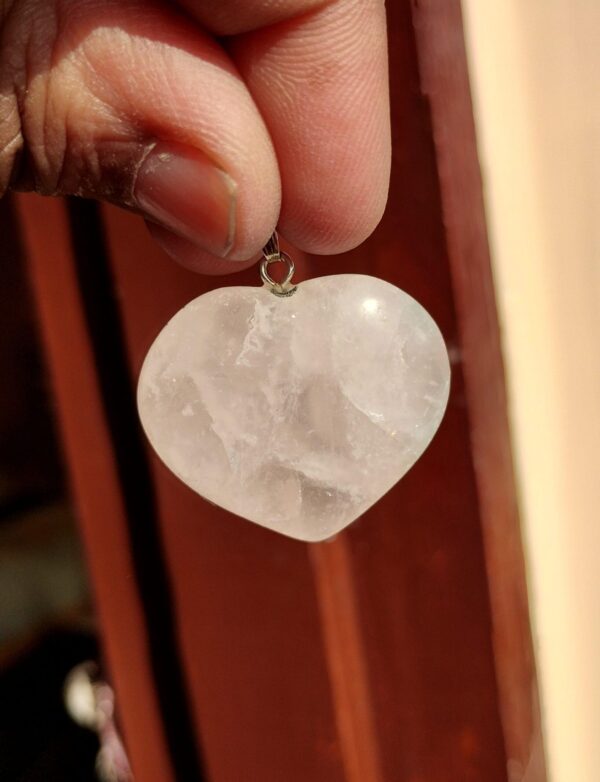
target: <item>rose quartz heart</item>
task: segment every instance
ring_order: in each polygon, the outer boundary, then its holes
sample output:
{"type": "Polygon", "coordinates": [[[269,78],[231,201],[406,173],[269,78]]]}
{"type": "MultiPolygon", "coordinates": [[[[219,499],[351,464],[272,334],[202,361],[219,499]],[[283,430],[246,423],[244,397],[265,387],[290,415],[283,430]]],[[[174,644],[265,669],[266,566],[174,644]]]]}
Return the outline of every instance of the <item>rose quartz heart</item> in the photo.
{"type": "Polygon", "coordinates": [[[312,279],[300,284],[295,294],[287,298],[274,296],[268,287],[227,287],[204,294],[180,310],[159,333],[143,364],[138,387],[138,411],[147,436],[161,459],[182,481],[206,499],[242,517],[286,535],[310,542],[331,537],[361,515],[400,479],[427,448],[443,416],[449,394],[450,370],[444,340],[433,319],[412,297],[387,282],[369,276],[348,274],[312,279]]]}

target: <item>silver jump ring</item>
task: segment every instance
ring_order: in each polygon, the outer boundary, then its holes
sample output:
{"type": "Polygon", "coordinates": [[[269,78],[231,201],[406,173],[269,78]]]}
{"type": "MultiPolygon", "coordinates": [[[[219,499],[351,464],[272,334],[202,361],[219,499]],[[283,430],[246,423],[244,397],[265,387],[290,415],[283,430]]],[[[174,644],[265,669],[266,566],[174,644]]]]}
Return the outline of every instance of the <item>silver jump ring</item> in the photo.
{"type": "Polygon", "coordinates": [[[260,264],[259,270],[262,281],[268,286],[273,294],[283,297],[291,296],[296,291],[297,286],[290,284],[295,271],[295,266],[293,261],[288,254],[280,250],[278,238],[275,231],[263,250],[264,257],[260,264]],[[270,264],[280,262],[286,264],[287,270],[285,277],[281,283],[276,282],[269,273],[268,268],[270,264]]]}
{"type": "Polygon", "coordinates": [[[291,296],[296,290],[296,286],[290,284],[295,271],[295,267],[294,263],[288,254],[284,252],[280,252],[278,257],[264,258],[260,264],[260,275],[263,282],[270,287],[272,293],[279,296],[291,296]],[[268,267],[273,263],[282,262],[287,265],[287,272],[284,279],[281,283],[276,282],[269,274],[268,267]]]}

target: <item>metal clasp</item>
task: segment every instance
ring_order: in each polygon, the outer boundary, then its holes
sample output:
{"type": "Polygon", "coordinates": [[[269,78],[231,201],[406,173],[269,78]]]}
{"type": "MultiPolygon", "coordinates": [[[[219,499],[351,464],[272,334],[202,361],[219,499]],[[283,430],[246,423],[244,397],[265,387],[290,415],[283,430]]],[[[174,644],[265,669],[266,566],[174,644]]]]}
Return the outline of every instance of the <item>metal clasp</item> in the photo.
{"type": "Polygon", "coordinates": [[[260,264],[259,270],[262,281],[268,286],[273,294],[282,297],[288,297],[294,294],[297,290],[297,286],[292,284],[292,280],[295,270],[294,262],[288,254],[280,250],[277,232],[274,232],[263,249],[263,259],[260,264]],[[286,264],[287,270],[285,277],[281,283],[276,282],[269,274],[268,267],[273,263],[278,263],[280,262],[286,264]]]}

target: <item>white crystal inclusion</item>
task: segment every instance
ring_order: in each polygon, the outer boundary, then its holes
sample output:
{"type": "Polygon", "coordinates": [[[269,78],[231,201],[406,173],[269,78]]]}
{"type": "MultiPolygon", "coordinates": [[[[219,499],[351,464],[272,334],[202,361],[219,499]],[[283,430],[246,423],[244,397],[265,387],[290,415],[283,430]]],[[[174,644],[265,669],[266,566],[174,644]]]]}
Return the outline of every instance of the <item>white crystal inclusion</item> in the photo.
{"type": "Polygon", "coordinates": [[[226,287],[201,295],[179,311],[160,332],[143,364],[138,387],[138,409],[147,437],[164,463],[187,485],[209,501],[251,521],[302,541],[318,541],[332,536],[361,515],[405,474],[427,447],[442,419],[449,393],[450,370],[444,341],[433,319],[412,297],[389,283],[369,276],[350,274],[318,278],[301,283],[293,297],[275,297],[267,287],[226,287]]]}

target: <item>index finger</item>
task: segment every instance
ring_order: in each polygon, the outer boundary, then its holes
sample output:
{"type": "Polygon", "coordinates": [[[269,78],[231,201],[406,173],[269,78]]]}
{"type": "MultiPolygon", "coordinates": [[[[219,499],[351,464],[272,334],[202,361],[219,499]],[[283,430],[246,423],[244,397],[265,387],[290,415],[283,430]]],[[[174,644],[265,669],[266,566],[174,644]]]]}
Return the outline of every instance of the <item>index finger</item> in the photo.
{"type": "MultiPolygon", "coordinates": [[[[227,33],[246,28],[251,31],[232,36],[226,46],[244,78],[268,128],[275,147],[282,181],[282,204],[279,227],[288,240],[300,248],[314,253],[337,253],[354,247],[368,236],[381,218],[387,197],[390,162],[390,139],[385,10],[383,0],[338,0],[324,4],[309,0],[284,0],[280,3],[244,2],[242,16],[239,0],[220,0],[217,19],[218,31],[227,33]]],[[[214,0],[185,0],[185,5],[207,21],[214,0]]]]}

